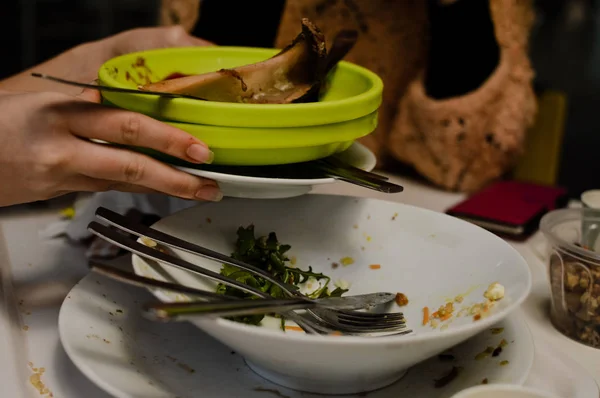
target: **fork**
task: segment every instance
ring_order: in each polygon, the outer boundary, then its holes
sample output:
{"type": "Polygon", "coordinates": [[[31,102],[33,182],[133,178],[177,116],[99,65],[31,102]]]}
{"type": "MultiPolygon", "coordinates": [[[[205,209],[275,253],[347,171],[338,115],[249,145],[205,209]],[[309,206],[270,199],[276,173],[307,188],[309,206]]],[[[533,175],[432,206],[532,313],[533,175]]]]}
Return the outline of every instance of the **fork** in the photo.
{"type": "MultiPolygon", "coordinates": [[[[143,287],[151,287],[194,296],[210,301],[150,304],[145,306],[145,316],[156,321],[184,321],[205,316],[231,316],[275,313],[299,309],[315,308],[318,312],[318,306],[331,307],[342,310],[365,308],[388,303],[396,296],[390,293],[375,293],[342,297],[329,297],[308,301],[304,299],[248,300],[237,297],[223,295],[186,286],[148,278],[123,270],[111,265],[92,260],[89,265],[92,271],[131,285],[143,287]]],[[[339,328],[346,325],[362,329],[362,333],[381,332],[388,330],[393,332],[404,326],[405,321],[402,313],[378,314],[368,314],[368,317],[355,317],[352,312],[339,311],[335,314],[323,314],[323,321],[339,328]],[[372,324],[377,324],[377,328],[373,329],[372,324]]],[[[408,334],[411,330],[402,330],[399,334],[408,334]]]]}
{"type": "Polygon", "coordinates": [[[153,320],[164,321],[183,321],[205,317],[251,315],[276,313],[309,308],[318,315],[319,320],[342,330],[359,331],[363,333],[400,332],[399,334],[407,334],[412,331],[406,329],[406,323],[402,313],[363,313],[355,311],[338,310],[334,311],[324,311],[319,303],[302,300],[286,299],[276,299],[272,300],[241,300],[235,301],[227,300],[203,302],[183,302],[150,304],[145,306],[146,315],[153,320]]]}
{"type": "MultiPolygon", "coordinates": [[[[139,237],[146,237],[166,246],[179,249],[206,258],[235,266],[261,276],[275,284],[291,297],[296,298],[300,297],[310,301],[307,297],[297,292],[290,286],[277,280],[261,269],[213,251],[134,222],[119,214],[104,208],[98,208],[96,212],[97,217],[116,227],[139,237]]],[[[163,262],[218,281],[263,298],[274,299],[269,295],[257,289],[203,268],[179,258],[172,256],[139,243],[111,229],[96,222],[91,222],[88,228],[91,232],[123,248],[148,259],[163,262]]],[[[306,325],[307,318],[301,318],[295,313],[290,311],[285,314],[307,331],[304,326],[323,326],[312,322],[306,325]]],[[[332,319],[336,316],[323,316],[333,310],[323,309],[318,312],[308,311],[319,321],[327,323],[332,319]]],[[[354,311],[353,316],[369,318],[373,322],[372,314],[354,311]]],[[[353,332],[360,332],[359,328],[349,326],[353,332]]]]}

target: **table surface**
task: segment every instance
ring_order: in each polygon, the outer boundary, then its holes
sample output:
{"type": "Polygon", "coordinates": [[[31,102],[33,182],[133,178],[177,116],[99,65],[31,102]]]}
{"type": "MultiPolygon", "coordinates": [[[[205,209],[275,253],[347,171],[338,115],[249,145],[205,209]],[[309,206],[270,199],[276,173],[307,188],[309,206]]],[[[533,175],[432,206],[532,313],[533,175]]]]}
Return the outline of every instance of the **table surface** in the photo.
{"type": "MultiPolygon", "coordinates": [[[[43,239],[39,234],[46,226],[59,219],[59,209],[69,203],[68,198],[41,205],[29,205],[0,209],[0,226],[3,230],[18,296],[22,301],[20,305],[22,320],[19,332],[25,344],[22,348],[26,351],[15,358],[14,342],[10,338],[10,322],[3,311],[0,320],[0,359],[0,380],[2,387],[2,396],[18,397],[23,396],[39,397],[40,393],[34,389],[28,379],[33,373],[31,367],[46,368],[42,380],[55,397],[80,397],[83,392],[87,398],[108,398],[107,394],[91,383],[71,362],[66,355],[59,340],[57,323],[60,306],[69,289],[88,272],[84,254],[85,247],[68,242],[63,239],[43,239]]],[[[550,295],[545,264],[535,250],[542,237],[535,235],[524,243],[511,243],[523,256],[530,266],[533,278],[532,292],[522,308],[538,348],[538,341],[544,341],[544,349],[556,350],[571,357],[585,368],[600,385],[600,352],[575,342],[558,333],[550,323],[548,315],[550,295]]],[[[314,193],[322,193],[370,197],[414,205],[437,211],[443,211],[465,198],[463,194],[445,192],[406,178],[390,176],[392,180],[405,186],[404,193],[393,195],[381,194],[341,183],[316,188],[314,193]]]]}

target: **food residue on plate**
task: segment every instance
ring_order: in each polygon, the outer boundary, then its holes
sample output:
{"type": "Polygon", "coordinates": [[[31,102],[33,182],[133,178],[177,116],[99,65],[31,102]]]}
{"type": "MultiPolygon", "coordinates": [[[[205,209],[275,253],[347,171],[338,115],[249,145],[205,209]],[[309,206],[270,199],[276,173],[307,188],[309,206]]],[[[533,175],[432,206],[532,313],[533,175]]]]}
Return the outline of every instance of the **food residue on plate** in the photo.
{"type": "Polygon", "coordinates": [[[371,270],[377,270],[381,269],[381,265],[379,264],[373,264],[369,265],[369,267],[371,270]]]}
{"type": "Polygon", "coordinates": [[[504,330],[505,329],[501,327],[499,328],[492,328],[491,331],[492,334],[495,335],[502,333],[504,330]]]}
{"type": "Polygon", "coordinates": [[[452,299],[448,299],[445,305],[440,306],[436,312],[430,314],[428,306],[423,309],[423,326],[429,325],[434,329],[438,327],[440,322],[449,322],[441,326],[440,330],[448,329],[448,323],[452,321],[453,316],[460,317],[467,315],[472,315],[474,321],[478,321],[483,317],[489,315],[490,309],[494,306],[495,302],[501,300],[504,296],[504,287],[500,284],[494,281],[483,294],[486,299],[483,303],[478,303],[468,306],[463,306],[459,311],[455,313],[454,303],[461,304],[464,300],[464,295],[458,295],[452,299]]]}
{"type": "Polygon", "coordinates": [[[509,361],[508,360],[504,360],[500,362],[501,367],[502,366],[505,366],[509,364],[509,361]]]}
{"type": "Polygon", "coordinates": [[[508,346],[508,342],[504,339],[502,339],[498,345],[499,346],[493,347],[489,346],[483,351],[476,355],[475,358],[477,360],[481,360],[487,357],[495,357],[499,356],[502,352],[504,347],[508,346]]]}
{"type": "Polygon", "coordinates": [[[491,301],[496,301],[500,300],[504,298],[505,292],[504,286],[498,283],[499,282],[493,282],[488,288],[484,294],[484,297],[491,301]]]}
{"type": "Polygon", "coordinates": [[[398,306],[405,306],[409,304],[409,301],[406,295],[402,293],[398,292],[395,297],[395,301],[398,306]]]}
{"type": "Polygon", "coordinates": [[[398,215],[397,211],[396,213],[394,213],[391,219],[393,221],[395,221],[398,215]]]}
{"type": "Polygon", "coordinates": [[[489,380],[488,382],[488,378],[484,378],[481,383],[482,384],[488,384],[489,380]]]}
{"type": "Polygon", "coordinates": [[[354,264],[355,261],[354,260],[352,257],[343,257],[339,262],[344,266],[346,266],[354,264]]]}
{"type": "Polygon", "coordinates": [[[286,325],[285,328],[286,331],[291,331],[304,332],[304,330],[300,327],[298,326],[286,325]]]}
{"type": "Polygon", "coordinates": [[[41,379],[45,371],[45,367],[38,368],[34,367],[32,362],[27,363],[33,373],[29,379],[31,385],[37,390],[40,395],[44,395],[50,398],[54,396],[52,392],[46,387],[44,383],[41,379]]]}

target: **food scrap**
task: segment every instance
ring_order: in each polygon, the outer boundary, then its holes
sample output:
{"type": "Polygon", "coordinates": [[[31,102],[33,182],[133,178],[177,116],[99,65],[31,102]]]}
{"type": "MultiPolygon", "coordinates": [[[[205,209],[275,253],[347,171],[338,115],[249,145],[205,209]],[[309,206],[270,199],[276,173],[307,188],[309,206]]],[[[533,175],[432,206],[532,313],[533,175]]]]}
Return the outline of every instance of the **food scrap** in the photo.
{"type": "MultiPolygon", "coordinates": [[[[265,236],[255,237],[254,225],[246,227],[239,227],[237,231],[237,239],[235,245],[235,251],[231,254],[231,258],[248,263],[269,273],[282,282],[293,286],[299,289],[310,289],[306,294],[309,298],[341,297],[348,290],[338,286],[333,291],[329,290],[330,277],[321,273],[314,272],[310,266],[305,271],[292,266],[291,261],[286,254],[292,246],[279,243],[276,233],[272,232],[265,236]]],[[[278,286],[252,273],[240,269],[234,266],[223,264],[220,273],[239,282],[255,287],[275,298],[286,298],[287,294],[278,286]]],[[[252,295],[223,284],[218,284],[216,292],[222,294],[244,298],[250,298],[252,295]]],[[[259,315],[233,317],[228,319],[244,323],[256,325],[260,324],[265,315],[259,315]]],[[[285,330],[284,320],[282,317],[282,329],[285,330]]]]}
{"type": "Polygon", "coordinates": [[[396,214],[395,212],[391,219],[393,221],[395,221],[398,215],[397,211],[396,214]]]}
{"type": "Polygon", "coordinates": [[[481,360],[489,356],[494,352],[495,348],[493,347],[488,346],[485,350],[475,356],[475,360],[481,360]]]}
{"type": "Polygon", "coordinates": [[[373,264],[369,265],[369,267],[371,270],[377,270],[381,269],[381,265],[379,264],[373,264]]]}
{"type": "Polygon", "coordinates": [[[33,373],[30,377],[29,380],[31,384],[38,392],[41,395],[47,396],[49,398],[53,397],[53,393],[46,387],[44,383],[41,379],[45,372],[45,368],[41,367],[42,368],[37,368],[33,366],[33,363],[29,362],[29,367],[33,373]]]}
{"type": "Polygon", "coordinates": [[[147,237],[143,236],[140,239],[141,243],[145,245],[146,246],[153,248],[157,247],[158,243],[155,241],[147,237]]]}
{"type": "Polygon", "coordinates": [[[396,294],[395,301],[398,306],[405,306],[409,304],[409,301],[406,295],[402,293],[399,292],[396,294]]]}
{"type": "Polygon", "coordinates": [[[287,326],[286,324],[285,329],[285,331],[291,331],[304,332],[304,331],[301,327],[297,326],[287,326]]]}
{"type": "Polygon", "coordinates": [[[61,210],[60,209],[60,214],[63,218],[68,219],[73,219],[75,216],[75,211],[74,207],[67,207],[61,210]]]}
{"type": "Polygon", "coordinates": [[[487,384],[489,383],[488,378],[484,378],[481,383],[482,384],[487,384]]]}
{"type": "Polygon", "coordinates": [[[328,87],[327,76],[334,67],[350,50],[354,45],[359,34],[355,31],[344,30],[334,36],[332,46],[336,51],[327,51],[325,37],[319,28],[307,19],[302,18],[302,30],[291,43],[274,56],[260,62],[201,74],[195,74],[143,85],[138,89],[151,91],[180,93],[211,101],[239,103],[270,104],[283,104],[315,102],[319,101],[320,94],[328,87]]]}
{"type": "Polygon", "coordinates": [[[484,294],[484,297],[491,301],[496,301],[500,300],[505,297],[504,296],[505,294],[505,290],[504,286],[496,282],[493,282],[488,288],[484,294]]]}
{"type": "Polygon", "coordinates": [[[345,257],[341,259],[340,260],[339,262],[344,266],[346,266],[354,264],[355,261],[354,260],[352,257],[345,257]]]}
{"type": "Polygon", "coordinates": [[[423,318],[422,325],[425,326],[429,323],[430,320],[429,315],[429,309],[428,307],[424,307],[423,310],[423,318]]]}
{"type": "Polygon", "coordinates": [[[501,367],[502,366],[505,366],[509,364],[509,361],[508,360],[504,360],[500,362],[501,367]]]}
{"type": "Polygon", "coordinates": [[[490,356],[495,357],[499,356],[502,352],[504,347],[508,346],[508,342],[504,339],[502,339],[498,345],[497,347],[493,347],[489,346],[483,351],[475,356],[475,360],[480,360],[490,356]]]}
{"type": "Polygon", "coordinates": [[[492,328],[491,331],[492,334],[495,335],[502,333],[504,330],[504,328],[492,328]]]}

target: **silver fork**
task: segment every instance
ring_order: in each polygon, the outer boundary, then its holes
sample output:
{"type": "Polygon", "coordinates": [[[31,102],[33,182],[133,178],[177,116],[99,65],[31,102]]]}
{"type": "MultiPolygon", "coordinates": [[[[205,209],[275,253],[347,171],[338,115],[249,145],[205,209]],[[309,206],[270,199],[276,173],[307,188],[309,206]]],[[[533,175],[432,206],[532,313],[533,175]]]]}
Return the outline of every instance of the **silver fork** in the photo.
{"type": "MultiPolygon", "coordinates": [[[[107,264],[103,264],[96,261],[90,261],[90,268],[95,272],[119,281],[135,286],[157,288],[194,296],[206,300],[201,302],[196,301],[188,302],[151,304],[145,305],[145,315],[149,318],[156,321],[183,321],[206,316],[234,316],[276,313],[294,310],[312,308],[318,311],[319,307],[343,310],[362,309],[388,303],[394,299],[395,295],[391,293],[375,293],[342,297],[331,297],[316,299],[310,302],[304,299],[248,300],[201,290],[190,287],[144,277],[107,264]]],[[[402,313],[378,314],[357,317],[351,312],[338,311],[332,314],[327,313],[321,314],[324,321],[337,327],[347,325],[364,329],[363,332],[381,332],[387,329],[395,331],[406,323],[402,313]],[[374,324],[378,327],[372,330],[374,324]]],[[[404,334],[411,331],[403,331],[404,334]]]]}
{"type": "Polygon", "coordinates": [[[227,300],[204,302],[159,303],[145,306],[146,313],[152,320],[167,321],[185,321],[204,317],[252,315],[261,314],[280,313],[293,310],[306,309],[310,308],[319,315],[320,320],[340,330],[359,331],[363,333],[399,332],[397,334],[407,334],[413,332],[406,329],[406,323],[403,315],[399,313],[379,314],[372,314],[356,316],[357,312],[344,310],[326,311],[317,303],[294,299],[275,299],[273,300],[243,300],[235,301],[227,300]]]}
{"type": "MultiPolygon", "coordinates": [[[[343,310],[364,308],[389,303],[396,296],[390,293],[375,293],[342,297],[330,297],[318,299],[309,302],[304,299],[249,300],[236,297],[223,295],[190,287],[148,278],[123,270],[111,265],[105,264],[92,260],[89,265],[92,271],[122,282],[135,286],[157,288],[193,296],[207,300],[200,302],[189,302],[150,304],[145,306],[145,316],[156,321],[185,321],[208,316],[233,316],[278,313],[294,310],[313,308],[318,311],[318,306],[323,306],[343,310]]],[[[387,330],[395,332],[406,324],[403,315],[398,313],[382,314],[370,314],[370,319],[362,317],[355,317],[352,312],[339,311],[333,314],[325,313],[322,317],[330,324],[339,328],[350,326],[361,329],[363,333],[379,333],[387,330]]],[[[399,334],[408,334],[411,330],[402,330],[399,334]]]]}
{"type": "MultiPolygon", "coordinates": [[[[180,249],[196,255],[227,264],[233,265],[250,272],[260,275],[278,286],[291,297],[304,299],[310,301],[307,297],[300,294],[262,270],[219,253],[185,241],[137,223],[132,222],[125,217],[104,208],[99,208],[96,212],[97,217],[118,228],[140,237],[146,237],[166,246],[180,249]]],[[[119,233],[93,221],[88,228],[95,234],[127,250],[149,259],[166,263],[178,268],[182,268],[258,296],[264,298],[273,299],[272,297],[261,291],[239,282],[167,254],[141,244],[119,233]]],[[[313,316],[321,322],[317,323],[312,320],[306,325],[307,318],[303,318],[293,312],[285,312],[287,316],[306,330],[305,326],[316,329],[313,333],[318,331],[328,333],[333,330],[322,330],[323,323],[331,323],[338,318],[333,314],[328,314],[329,309],[321,309],[318,313],[310,311],[313,316]]],[[[387,329],[384,325],[378,324],[372,314],[355,311],[351,314],[358,318],[362,317],[367,322],[383,329],[387,329]]],[[[348,324],[345,330],[352,332],[361,332],[359,324],[348,324]]],[[[339,328],[339,323],[335,321],[335,326],[339,328]]],[[[405,327],[399,324],[398,328],[405,327]]],[[[371,331],[374,327],[369,327],[371,331]]]]}
{"type": "MultiPolygon", "coordinates": [[[[156,261],[203,276],[236,288],[264,299],[275,300],[269,294],[237,281],[201,267],[169,254],[147,246],[113,229],[95,222],[91,222],[88,227],[91,232],[100,237],[122,248],[149,260],[156,261]]],[[[343,326],[329,322],[326,318],[318,317],[314,319],[303,317],[292,311],[288,311],[281,314],[295,322],[308,333],[324,333],[328,334],[336,332],[358,333],[374,333],[378,331],[387,332],[391,331],[389,326],[379,324],[371,319],[367,320],[366,316],[371,314],[354,311],[357,316],[365,316],[366,321],[373,325],[352,325],[343,326]]],[[[311,304],[312,300],[303,296],[295,296],[295,298],[304,300],[311,304]]],[[[396,329],[400,330],[406,327],[399,324],[396,329]]]]}

